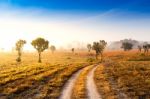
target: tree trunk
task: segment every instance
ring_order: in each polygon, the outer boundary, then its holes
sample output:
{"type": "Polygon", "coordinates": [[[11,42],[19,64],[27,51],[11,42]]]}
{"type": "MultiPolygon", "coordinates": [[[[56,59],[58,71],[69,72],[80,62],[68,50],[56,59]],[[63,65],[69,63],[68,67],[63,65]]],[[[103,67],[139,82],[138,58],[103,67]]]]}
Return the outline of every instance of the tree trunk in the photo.
{"type": "Polygon", "coordinates": [[[103,54],[101,53],[100,52],[101,56],[101,63],[103,60],[103,54]]]}
{"type": "Polygon", "coordinates": [[[17,62],[21,62],[21,52],[22,51],[18,50],[18,58],[16,60],[17,62]]]}
{"type": "Polygon", "coordinates": [[[41,52],[39,52],[39,58],[38,62],[41,63],[41,52]]]}
{"type": "Polygon", "coordinates": [[[96,60],[98,60],[98,54],[96,52],[96,60]]]}

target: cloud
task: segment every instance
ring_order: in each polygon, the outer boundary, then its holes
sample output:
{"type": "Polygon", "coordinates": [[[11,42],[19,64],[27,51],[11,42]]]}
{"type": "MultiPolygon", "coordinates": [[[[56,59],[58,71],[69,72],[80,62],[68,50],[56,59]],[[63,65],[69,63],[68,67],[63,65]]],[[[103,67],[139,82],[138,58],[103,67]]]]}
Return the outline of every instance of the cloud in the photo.
{"type": "Polygon", "coordinates": [[[26,39],[28,42],[28,46],[26,46],[26,49],[32,49],[32,46],[30,44],[31,40],[36,38],[40,36],[45,38],[49,40],[51,45],[52,44],[58,46],[65,46],[70,42],[74,41],[87,42],[92,42],[97,40],[104,39],[108,41],[118,40],[126,38],[130,38],[142,40],[149,40],[148,36],[150,36],[149,32],[150,20],[149,18],[142,17],[138,18],[136,16],[132,17],[126,17],[131,14],[127,12],[121,12],[120,10],[116,9],[109,10],[105,12],[101,13],[89,13],[91,14],[83,13],[78,13],[74,14],[70,13],[57,12],[49,11],[42,9],[28,8],[30,9],[16,8],[8,5],[4,5],[0,7],[1,8],[0,13],[0,35],[1,33],[0,40],[0,47],[5,47],[3,48],[9,49],[13,46],[14,46],[16,41],[21,38],[26,39]],[[11,45],[12,46],[7,46],[7,45],[11,45]],[[10,42],[7,41],[9,40],[10,42]]]}

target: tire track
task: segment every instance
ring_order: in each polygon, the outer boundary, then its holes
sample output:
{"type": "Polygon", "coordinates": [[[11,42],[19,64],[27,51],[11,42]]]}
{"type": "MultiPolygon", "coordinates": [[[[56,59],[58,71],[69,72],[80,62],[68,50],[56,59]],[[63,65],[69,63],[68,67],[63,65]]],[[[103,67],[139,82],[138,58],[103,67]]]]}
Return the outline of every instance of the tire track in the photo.
{"type": "Polygon", "coordinates": [[[79,75],[83,69],[82,69],[78,71],[74,74],[72,76],[67,82],[64,87],[60,96],[59,99],[71,99],[71,97],[74,85],[79,75]]]}
{"type": "Polygon", "coordinates": [[[88,99],[102,99],[100,95],[97,90],[94,80],[94,73],[97,67],[96,65],[89,73],[87,76],[87,91],[88,99]]]}

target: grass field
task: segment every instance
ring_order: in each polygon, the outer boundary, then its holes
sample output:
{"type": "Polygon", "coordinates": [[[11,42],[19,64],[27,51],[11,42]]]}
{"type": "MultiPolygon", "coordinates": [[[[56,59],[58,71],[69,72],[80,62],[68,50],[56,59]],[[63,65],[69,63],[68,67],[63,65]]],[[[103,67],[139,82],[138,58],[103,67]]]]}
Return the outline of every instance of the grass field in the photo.
{"type": "Polygon", "coordinates": [[[26,98],[30,97],[31,98],[37,98],[35,97],[42,98],[47,98],[56,99],[60,94],[61,89],[64,84],[69,78],[72,74],[81,68],[82,68],[90,64],[92,64],[92,62],[88,62],[88,57],[90,58],[92,56],[89,56],[85,53],[83,53],[73,54],[68,52],[51,54],[50,52],[44,52],[42,56],[42,63],[37,63],[38,58],[37,53],[24,53],[22,57],[22,62],[18,64],[15,60],[17,56],[15,53],[1,53],[0,58],[1,62],[0,63],[0,97],[7,98],[18,98],[18,99],[23,97],[26,98]]]}
{"type": "Polygon", "coordinates": [[[103,62],[103,65],[99,67],[95,73],[95,81],[100,92],[104,98],[109,99],[120,99],[125,97],[129,99],[150,99],[150,59],[149,61],[150,56],[148,55],[145,56],[145,55],[135,52],[137,51],[132,51],[130,52],[110,52],[106,53],[107,58],[106,56],[105,62],[103,62]],[[101,81],[104,83],[99,83],[101,81]],[[112,97],[109,97],[110,96],[112,97]]]}
{"type": "MultiPolygon", "coordinates": [[[[57,52],[53,54],[49,52],[43,52],[42,55],[42,63],[37,63],[38,57],[38,53],[23,53],[22,59],[22,63],[18,63],[14,60],[18,57],[16,53],[0,53],[0,99],[24,99],[28,98],[37,99],[56,99],[60,96],[63,86],[74,73],[82,68],[84,68],[80,74],[77,80],[73,89],[72,98],[70,99],[87,99],[87,92],[86,85],[87,75],[93,67],[93,65],[99,62],[95,60],[94,53],[90,54],[87,52],[79,52],[75,53],[67,52],[57,52]]],[[[102,99],[122,99],[122,97],[126,97],[129,99],[149,99],[150,97],[150,55],[143,56],[145,55],[138,53],[135,51],[131,51],[127,52],[119,51],[113,51],[109,52],[104,52],[104,61],[99,65],[94,74],[94,79],[99,93],[102,97],[102,99]]]]}

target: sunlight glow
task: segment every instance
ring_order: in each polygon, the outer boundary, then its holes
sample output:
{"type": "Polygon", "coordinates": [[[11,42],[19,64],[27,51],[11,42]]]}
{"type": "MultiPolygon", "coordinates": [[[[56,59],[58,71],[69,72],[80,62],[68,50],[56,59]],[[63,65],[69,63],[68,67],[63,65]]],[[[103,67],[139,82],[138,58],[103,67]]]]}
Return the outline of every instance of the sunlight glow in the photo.
{"type": "MultiPolygon", "coordinates": [[[[145,19],[139,18],[137,22],[136,18],[135,18],[123,20],[114,19],[118,17],[113,15],[121,14],[115,10],[111,10],[104,13],[97,14],[91,15],[79,15],[81,14],[75,15],[70,14],[56,13],[52,12],[44,16],[44,11],[42,11],[38,9],[26,9],[28,10],[20,9],[12,9],[11,7],[5,8],[1,8],[0,13],[0,49],[10,50],[15,47],[16,40],[23,39],[27,41],[27,43],[25,46],[25,50],[34,50],[30,43],[34,39],[38,37],[43,37],[48,40],[49,40],[50,44],[50,45],[54,45],[57,47],[62,47],[67,48],[65,47],[76,45],[70,43],[76,42],[77,45],[79,41],[80,42],[82,43],[85,48],[84,44],[103,39],[109,42],[109,41],[118,40],[126,38],[130,38],[140,40],[149,40],[149,33],[150,19],[145,19]],[[146,33],[142,37],[143,33],[146,33]]],[[[45,13],[49,13],[47,12],[45,11],[45,13]]]]}

